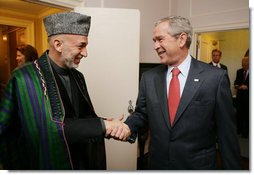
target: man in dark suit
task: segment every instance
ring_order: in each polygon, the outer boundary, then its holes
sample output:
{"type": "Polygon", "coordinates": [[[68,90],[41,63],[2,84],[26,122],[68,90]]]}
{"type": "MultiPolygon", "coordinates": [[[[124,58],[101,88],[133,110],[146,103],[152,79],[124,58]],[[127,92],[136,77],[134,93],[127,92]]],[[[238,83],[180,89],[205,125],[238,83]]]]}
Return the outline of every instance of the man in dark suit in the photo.
{"type": "Polygon", "coordinates": [[[219,50],[217,49],[213,49],[215,50],[212,50],[212,61],[208,64],[210,64],[219,68],[221,68],[227,71],[227,66],[223,64],[220,63],[221,58],[222,54],[223,53],[219,50]]]}
{"type": "Polygon", "coordinates": [[[234,110],[230,88],[227,77],[226,71],[201,62],[191,57],[188,52],[192,39],[192,28],[188,19],[177,16],[162,19],[156,23],[153,33],[154,48],[160,58],[162,65],[154,68],[144,73],[141,79],[140,88],[135,110],[131,116],[129,116],[125,122],[125,126],[113,129],[110,136],[122,140],[130,140],[139,129],[149,125],[150,134],[151,138],[149,148],[149,168],[153,170],[212,170],[216,169],[216,137],[218,140],[218,147],[222,157],[223,165],[223,169],[241,169],[239,145],[233,120],[234,110]],[[175,71],[171,72],[172,69],[179,69],[178,81],[176,77],[171,78],[175,71]],[[179,97],[175,96],[178,92],[180,96],[180,103],[173,101],[179,97]],[[171,83],[179,82],[175,86],[176,88],[172,88],[171,83]],[[176,91],[171,93],[171,88],[176,91]],[[173,100],[170,99],[173,95],[173,100]]]}
{"type": "Polygon", "coordinates": [[[236,77],[234,84],[235,85],[235,89],[237,89],[236,103],[237,113],[237,128],[239,133],[245,138],[247,138],[249,134],[249,59],[248,57],[244,57],[242,60],[242,68],[237,70],[236,77]]]}

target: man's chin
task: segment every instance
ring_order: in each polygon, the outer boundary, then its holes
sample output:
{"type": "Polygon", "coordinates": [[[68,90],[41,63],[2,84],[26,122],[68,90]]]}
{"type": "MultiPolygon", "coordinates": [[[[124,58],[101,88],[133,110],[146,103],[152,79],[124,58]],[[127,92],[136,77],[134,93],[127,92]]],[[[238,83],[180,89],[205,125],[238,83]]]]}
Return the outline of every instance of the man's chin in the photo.
{"type": "Polygon", "coordinates": [[[80,65],[79,64],[75,64],[73,61],[65,60],[65,64],[67,68],[71,69],[72,68],[76,68],[80,65]]]}
{"type": "Polygon", "coordinates": [[[72,64],[72,66],[71,64],[69,68],[78,68],[79,65],[77,64],[72,64]]]}
{"type": "Polygon", "coordinates": [[[79,65],[78,64],[70,63],[68,64],[67,62],[66,67],[70,69],[73,68],[78,68],[79,65]]]}
{"type": "Polygon", "coordinates": [[[77,64],[73,64],[72,68],[78,68],[80,66],[77,64]]]}
{"type": "Polygon", "coordinates": [[[167,60],[165,58],[161,57],[160,56],[160,60],[161,64],[167,64],[167,60]]]}

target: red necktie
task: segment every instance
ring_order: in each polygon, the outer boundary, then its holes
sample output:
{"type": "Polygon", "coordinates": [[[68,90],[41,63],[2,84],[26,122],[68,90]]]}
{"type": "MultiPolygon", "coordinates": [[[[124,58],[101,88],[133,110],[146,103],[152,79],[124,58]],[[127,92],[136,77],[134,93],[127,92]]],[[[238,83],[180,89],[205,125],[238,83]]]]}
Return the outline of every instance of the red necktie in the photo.
{"type": "Polygon", "coordinates": [[[173,68],[172,73],[172,78],[170,82],[169,90],[168,95],[168,107],[170,118],[171,127],[173,124],[176,113],[180,100],[180,85],[179,81],[178,76],[180,72],[181,71],[177,68],[173,68]]]}

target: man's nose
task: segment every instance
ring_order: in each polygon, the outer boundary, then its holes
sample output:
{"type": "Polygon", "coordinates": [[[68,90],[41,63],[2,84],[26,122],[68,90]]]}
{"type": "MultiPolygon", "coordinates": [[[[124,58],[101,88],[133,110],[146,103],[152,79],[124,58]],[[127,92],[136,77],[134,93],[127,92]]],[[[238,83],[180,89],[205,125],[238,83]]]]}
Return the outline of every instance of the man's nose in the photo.
{"type": "Polygon", "coordinates": [[[83,57],[87,57],[88,55],[88,53],[86,47],[84,47],[81,52],[81,54],[83,57]]]}
{"type": "Polygon", "coordinates": [[[156,40],[153,45],[154,50],[157,50],[160,46],[158,42],[156,40]]]}

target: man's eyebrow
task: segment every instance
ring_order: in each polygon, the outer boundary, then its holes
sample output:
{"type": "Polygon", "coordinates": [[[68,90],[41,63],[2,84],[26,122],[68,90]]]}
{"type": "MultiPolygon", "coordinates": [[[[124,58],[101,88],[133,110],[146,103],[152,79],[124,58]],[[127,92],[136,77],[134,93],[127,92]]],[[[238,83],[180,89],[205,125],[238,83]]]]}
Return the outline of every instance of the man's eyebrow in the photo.
{"type": "Polygon", "coordinates": [[[89,43],[86,42],[81,42],[77,45],[85,46],[89,43]]]}

